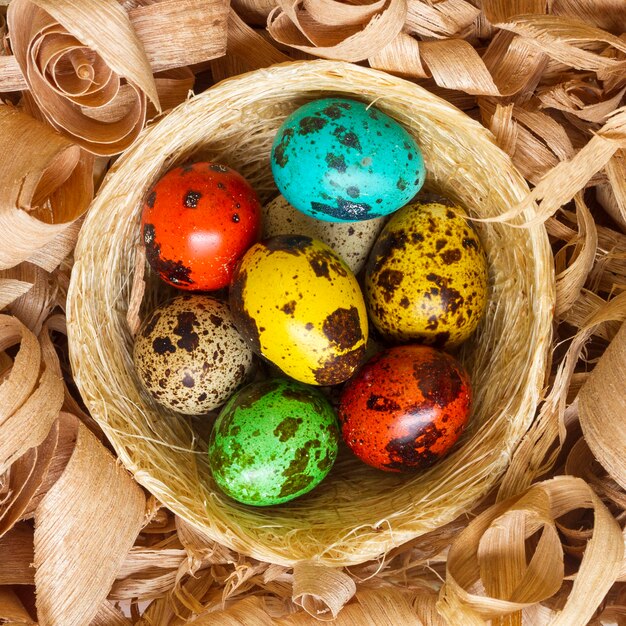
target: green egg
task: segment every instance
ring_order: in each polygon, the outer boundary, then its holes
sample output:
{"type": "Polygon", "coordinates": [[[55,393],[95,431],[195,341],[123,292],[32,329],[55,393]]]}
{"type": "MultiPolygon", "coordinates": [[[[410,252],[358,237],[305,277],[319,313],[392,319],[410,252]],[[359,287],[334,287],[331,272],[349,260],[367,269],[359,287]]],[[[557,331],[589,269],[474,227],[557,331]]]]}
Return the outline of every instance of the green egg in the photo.
{"type": "Polygon", "coordinates": [[[221,411],[214,425],[209,442],[209,459],[214,479],[218,485],[227,495],[241,503],[258,506],[281,504],[309,492],[324,479],[332,467],[337,456],[339,436],[337,419],[333,408],[320,392],[300,383],[285,379],[273,379],[250,384],[234,395],[221,411]]]}

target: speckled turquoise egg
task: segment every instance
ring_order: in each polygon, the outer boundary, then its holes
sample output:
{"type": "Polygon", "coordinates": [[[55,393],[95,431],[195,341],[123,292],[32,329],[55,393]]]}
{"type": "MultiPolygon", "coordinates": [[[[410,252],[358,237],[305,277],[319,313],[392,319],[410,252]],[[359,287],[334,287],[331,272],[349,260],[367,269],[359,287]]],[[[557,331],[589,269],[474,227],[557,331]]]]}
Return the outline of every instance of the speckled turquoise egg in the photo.
{"type": "Polygon", "coordinates": [[[275,181],[282,195],[297,209],[320,220],[346,222],[366,220],[390,214],[409,202],[421,188],[425,179],[425,167],[421,151],[414,139],[399,123],[374,107],[351,99],[329,98],[314,101],[302,106],[289,116],[278,130],[271,152],[271,166],[275,181]]]}
{"type": "Polygon", "coordinates": [[[232,498],[245,504],[260,506],[281,504],[309,492],[324,479],[332,467],[337,456],[339,435],[337,418],[330,404],[320,392],[297,382],[284,379],[271,379],[250,384],[232,397],[219,414],[212,430],[209,445],[209,459],[214,479],[220,488],[232,498]]]}

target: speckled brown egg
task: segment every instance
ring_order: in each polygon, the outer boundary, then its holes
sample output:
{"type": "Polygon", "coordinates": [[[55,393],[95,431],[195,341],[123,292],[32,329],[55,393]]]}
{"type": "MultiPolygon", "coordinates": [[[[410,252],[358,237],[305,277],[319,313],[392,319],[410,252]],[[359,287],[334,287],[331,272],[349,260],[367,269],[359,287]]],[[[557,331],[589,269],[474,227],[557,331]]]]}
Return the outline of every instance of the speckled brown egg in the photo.
{"type": "Polygon", "coordinates": [[[456,346],[466,340],[478,326],[487,302],[487,260],[479,238],[460,208],[437,202],[410,204],[396,213],[386,225],[372,250],[366,268],[365,295],[369,314],[374,325],[385,338],[397,341],[414,341],[448,347],[456,346]]]}
{"type": "Polygon", "coordinates": [[[234,326],[228,305],[210,297],[199,295],[185,295],[177,297],[154,310],[145,320],[136,337],[133,353],[133,358],[138,375],[147,391],[163,406],[183,414],[200,414],[205,413],[221,405],[246,381],[252,365],[253,354],[234,326]]]}
{"type": "Polygon", "coordinates": [[[386,217],[357,222],[331,222],[319,220],[295,209],[281,194],[280,195],[263,208],[263,237],[267,238],[282,234],[295,234],[306,235],[322,241],[332,248],[347,264],[353,273],[357,274],[361,270],[376,239],[384,225],[386,217]]]}

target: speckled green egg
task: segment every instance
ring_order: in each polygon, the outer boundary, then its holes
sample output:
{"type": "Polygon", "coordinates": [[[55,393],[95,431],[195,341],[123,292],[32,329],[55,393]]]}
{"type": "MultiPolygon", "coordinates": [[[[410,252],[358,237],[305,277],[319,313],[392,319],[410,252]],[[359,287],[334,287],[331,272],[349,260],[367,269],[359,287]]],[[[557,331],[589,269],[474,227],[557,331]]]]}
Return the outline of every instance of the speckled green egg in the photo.
{"type": "Polygon", "coordinates": [[[327,386],[345,382],[363,361],[368,334],[367,312],[359,284],[347,265],[330,247],[318,240],[302,235],[279,235],[262,241],[251,247],[241,260],[234,274],[229,293],[231,311],[238,330],[253,350],[277,366],[288,376],[306,384],[327,386]]]}
{"type": "Polygon", "coordinates": [[[337,456],[339,436],[337,418],[330,404],[320,392],[297,382],[284,379],[271,379],[250,384],[233,396],[220,413],[211,432],[209,447],[209,459],[214,479],[220,488],[232,498],[245,504],[260,506],[281,504],[309,492],[323,480],[331,469],[337,456]]]}
{"type": "Polygon", "coordinates": [[[478,326],[487,303],[487,260],[479,238],[469,222],[464,218],[462,209],[444,200],[445,204],[436,202],[410,204],[394,215],[385,227],[373,248],[366,267],[365,295],[368,311],[374,325],[385,338],[397,341],[418,341],[443,347],[454,347],[466,340],[478,326]]]}
{"type": "Polygon", "coordinates": [[[302,212],[321,220],[342,222],[361,221],[387,215],[397,210],[411,200],[423,185],[425,178],[425,167],[421,151],[413,137],[396,121],[376,108],[355,100],[340,98],[327,98],[311,102],[299,108],[286,119],[277,132],[271,152],[271,166],[276,184],[288,202],[302,212]]]}

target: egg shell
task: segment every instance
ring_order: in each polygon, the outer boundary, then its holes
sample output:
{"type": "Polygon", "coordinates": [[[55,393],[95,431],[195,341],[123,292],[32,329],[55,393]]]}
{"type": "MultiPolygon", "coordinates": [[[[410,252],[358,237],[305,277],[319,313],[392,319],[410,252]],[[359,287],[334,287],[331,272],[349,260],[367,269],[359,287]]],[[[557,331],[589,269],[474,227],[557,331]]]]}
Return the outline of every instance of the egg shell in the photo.
{"type": "Polygon", "coordinates": [[[235,328],[228,306],[224,303],[208,296],[187,294],[179,296],[155,309],[145,320],[136,337],[133,352],[133,358],[138,375],[146,390],[163,406],[183,414],[203,414],[223,404],[239,386],[245,383],[253,362],[253,353],[235,328]]]}
{"type": "Polygon", "coordinates": [[[267,238],[278,234],[302,234],[321,240],[332,248],[346,263],[354,274],[358,274],[364,265],[371,248],[384,225],[386,217],[357,222],[330,222],[317,219],[303,213],[294,208],[281,194],[280,195],[263,208],[263,237],[267,238]]]}
{"type": "Polygon", "coordinates": [[[347,265],[324,242],[301,235],[280,235],[255,244],[245,255],[237,269],[230,290],[231,310],[238,330],[256,352],[277,366],[288,376],[305,383],[317,385],[329,385],[338,384],[348,379],[363,360],[368,334],[367,314],[359,285],[347,265]]]}
{"type": "Polygon", "coordinates": [[[271,153],[271,168],[279,191],[295,208],[318,219],[330,221],[362,221],[390,214],[409,202],[424,184],[425,168],[422,153],[414,139],[399,123],[376,108],[355,100],[339,98],[325,98],[305,104],[290,115],[280,127],[275,137],[271,153]]]}
{"type": "Polygon", "coordinates": [[[193,291],[202,290],[209,291],[223,288],[229,284],[236,263],[246,250],[259,238],[261,225],[261,207],[254,189],[238,172],[221,164],[206,162],[198,162],[171,169],[155,184],[147,195],[142,215],[142,231],[148,263],[163,281],[180,289],[193,291]]]}
{"type": "Polygon", "coordinates": [[[467,340],[477,327],[484,312],[488,296],[488,281],[487,260],[479,238],[469,222],[463,217],[461,208],[433,202],[427,204],[413,203],[398,211],[385,226],[372,250],[366,267],[365,292],[368,311],[374,325],[385,338],[401,342],[414,340],[443,347],[454,347],[467,340]]]}
{"type": "Polygon", "coordinates": [[[283,503],[311,491],[331,470],[337,455],[339,435],[336,415],[327,400],[316,390],[286,379],[272,379],[251,384],[237,393],[220,412],[211,434],[209,445],[209,459],[214,479],[222,490],[233,499],[246,504],[264,506],[283,503]]]}
{"type": "Polygon", "coordinates": [[[453,446],[463,431],[469,419],[471,400],[471,389],[469,375],[454,357],[429,346],[406,345],[391,348],[373,357],[345,387],[340,401],[339,412],[343,439],[354,453],[366,463],[382,470],[398,472],[427,468],[442,458],[453,446]]]}

